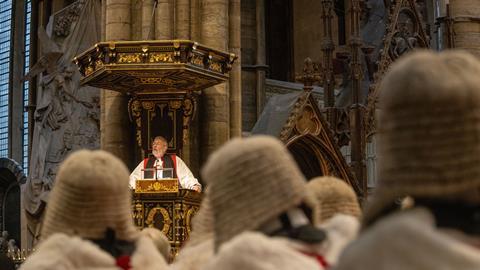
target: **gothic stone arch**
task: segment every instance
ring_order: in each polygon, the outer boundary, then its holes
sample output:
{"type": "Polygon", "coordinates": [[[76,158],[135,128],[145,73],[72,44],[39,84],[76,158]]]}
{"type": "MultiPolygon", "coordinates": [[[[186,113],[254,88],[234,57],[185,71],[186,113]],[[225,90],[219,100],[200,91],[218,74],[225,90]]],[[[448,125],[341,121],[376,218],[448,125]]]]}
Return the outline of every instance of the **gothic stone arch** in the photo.
{"type": "Polygon", "coordinates": [[[21,223],[21,197],[20,186],[26,182],[26,177],[21,166],[18,163],[11,159],[5,158],[0,158],[0,201],[1,205],[0,214],[0,231],[9,231],[9,237],[15,240],[18,246],[20,246],[21,240],[20,221],[21,223]]]}
{"type": "Polygon", "coordinates": [[[287,147],[308,180],[316,176],[329,175],[339,177],[351,185],[359,197],[363,197],[362,191],[359,184],[354,177],[347,163],[341,153],[328,124],[324,118],[315,99],[310,91],[304,91],[300,93],[294,93],[278,96],[270,99],[264,111],[252,131],[252,134],[265,134],[278,137],[287,147]]]}

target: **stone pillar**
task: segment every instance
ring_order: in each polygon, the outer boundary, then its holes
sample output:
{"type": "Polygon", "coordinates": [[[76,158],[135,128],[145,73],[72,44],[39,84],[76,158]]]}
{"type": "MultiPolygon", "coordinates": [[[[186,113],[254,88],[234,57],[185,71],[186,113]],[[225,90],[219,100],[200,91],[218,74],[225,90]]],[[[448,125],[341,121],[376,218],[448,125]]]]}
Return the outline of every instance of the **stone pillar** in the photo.
{"type": "MultiPolygon", "coordinates": [[[[133,154],[133,146],[134,142],[131,137],[131,127],[127,112],[128,96],[117,92],[106,90],[102,90],[101,99],[101,123],[100,127],[101,135],[101,145],[102,149],[113,153],[127,164],[131,166],[133,154]]],[[[106,0],[106,24],[105,39],[109,41],[120,40],[131,40],[131,0],[106,0]]]]}
{"type": "Polygon", "coordinates": [[[154,39],[155,29],[154,24],[152,21],[154,2],[153,0],[144,0],[142,6],[142,39],[145,40],[150,40],[154,39]]]}
{"type": "Polygon", "coordinates": [[[230,86],[230,137],[240,137],[242,133],[242,108],[241,99],[242,95],[241,82],[241,60],[240,56],[241,52],[241,0],[231,0],[229,4],[229,52],[234,53],[239,58],[235,61],[230,74],[229,84],[230,86]]]}
{"type": "Polygon", "coordinates": [[[266,78],[265,69],[266,64],[265,39],[265,0],[256,0],[256,23],[257,33],[256,66],[256,106],[257,120],[262,112],[265,104],[266,97],[265,96],[265,82],[266,78]]]}
{"type": "Polygon", "coordinates": [[[447,15],[446,6],[449,1],[450,0],[438,0],[439,10],[439,16],[445,16],[447,15]]]}
{"type": "Polygon", "coordinates": [[[450,5],[450,15],[453,20],[454,48],[463,49],[479,57],[480,57],[480,5],[478,0],[450,0],[449,7],[450,5]]]}
{"type": "MultiPolygon", "coordinates": [[[[230,135],[230,125],[229,123],[230,117],[228,85],[224,83],[207,89],[203,90],[201,116],[201,129],[200,133],[201,139],[201,160],[205,161],[209,154],[210,154],[229,139],[230,135]]],[[[224,51],[228,50],[228,0],[204,0],[201,11],[202,19],[201,32],[202,38],[201,42],[207,46],[224,51]]]]}
{"type": "MultiPolygon", "coordinates": [[[[24,52],[25,44],[25,0],[18,0],[13,2],[13,12],[15,20],[13,20],[14,24],[12,29],[13,33],[12,43],[13,55],[11,59],[12,63],[12,72],[9,73],[11,77],[9,105],[9,137],[8,135],[9,152],[8,156],[20,164],[23,164],[23,129],[24,125],[23,121],[24,111],[24,89],[22,85],[30,83],[27,81],[23,81],[25,58],[24,52]]],[[[22,248],[27,248],[30,241],[28,241],[27,220],[25,214],[23,202],[24,193],[21,189],[20,208],[20,235],[20,239],[17,239],[22,248]]],[[[24,185],[19,188],[23,189],[24,185]]]]}
{"type": "Polygon", "coordinates": [[[61,10],[66,6],[63,0],[52,0],[51,3],[51,8],[52,14],[53,14],[61,10]]]}
{"type": "MultiPolygon", "coordinates": [[[[11,47],[13,51],[10,58],[13,63],[11,66],[12,70],[10,74],[11,82],[9,89],[10,94],[9,99],[9,126],[8,146],[9,157],[21,164],[23,163],[23,120],[24,107],[23,94],[24,90],[23,85],[24,83],[23,79],[25,59],[24,51],[25,45],[25,0],[18,0],[13,3],[14,24],[12,30],[13,34],[12,39],[13,46],[11,47]]],[[[24,82],[28,85],[28,80],[24,82]]]]}
{"type": "Polygon", "coordinates": [[[201,20],[200,11],[200,0],[191,0],[190,3],[190,20],[191,18],[190,24],[191,24],[190,28],[191,34],[190,33],[191,40],[196,41],[200,40],[201,38],[200,25],[201,23],[200,18],[201,20]]]}
{"type": "Polygon", "coordinates": [[[257,119],[256,114],[256,58],[257,39],[256,18],[256,0],[241,0],[241,43],[242,53],[240,61],[238,61],[242,66],[241,78],[242,88],[242,97],[241,101],[242,105],[242,128],[243,132],[249,132],[253,127],[257,119]]]}
{"type": "Polygon", "coordinates": [[[104,1],[102,1],[101,6],[101,12],[102,16],[101,21],[101,41],[105,41],[106,29],[106,2],[104,1]]]}
{"type": "Polygon", "coordinates": [[[155,39],[160,40],[168,40],[173,39],[173,5],[172,0],[159,0],[157,7],[155,23],[155,39]]]}
{"type": "MultiPolygon", "coordinates": [[[[138,1],[140,0],[130,0],[131,4],[130,13],[130,23],[131,21],[130,28],[130,36],[129,40],[142,40],[145,38],[142,36],[143,28],[143,6],[144,0],[138,1]]],[[[149,2],[148,0],[145,2],[149,2]]],[[[149,16],[151,17],[151,13],[149,16]]]]}
{"type": "Polygon", "coordinates": [[[189,40],[190,38],[190,0],[176,0],[175,3],[175,17],[174,21],[175,27],[175,33],[174,38],[177,39],[184,39],[189,40]]]}

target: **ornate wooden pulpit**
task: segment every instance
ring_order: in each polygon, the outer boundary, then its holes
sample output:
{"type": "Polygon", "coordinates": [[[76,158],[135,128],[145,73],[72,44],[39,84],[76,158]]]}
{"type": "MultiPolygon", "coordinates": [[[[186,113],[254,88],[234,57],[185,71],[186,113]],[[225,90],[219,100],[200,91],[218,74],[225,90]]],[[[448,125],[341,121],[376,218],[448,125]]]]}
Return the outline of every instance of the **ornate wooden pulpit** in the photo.
{"type": "MultiPolygon", "coordinates": [[[[226,81],[234,61],[237,57],[233,54],[216,50],[189,40],[146,40],[144,41],[110,41],[98,43],[74,59],[78,66],[82,76],[81,83],[126,94],[130,97],[128,108],[130,118],[135,127],[135,141],[131,145],[136,147],[135,160],[139,161],[147,157],[151,150],[151,142],[155,136],[163,136],[168,142],[168,153],[174,153],[182,158],[190,168],[198,166],[198,152],[195,147],[197,125],[194,121],[198,108],[197,103],[203,89],[226,81]]],[[[179,188],[177,179],[161,180],[137,180],[136,189],[133,194],[133,216],[137,227],[155,227],[164,232],[170,240],[174,256],[189,234],[191,219],[198,209],[201,199],[201,193],[179,188]]]]}
{"type": "Polygon", "coordinates": [[[135,225],[140,228],[153,227],[162,231],[168,238],[171,244],[172,250],[172,255],[176,256],[183,243],[188,237],[191,230],[191,220],[194,215],[198,211],[201,200],[202,194],[191,190],[179,188],[178,179],[171,179],[153,180],[136,180],[136,188],[133,194],[132,209],[135,225]]]}

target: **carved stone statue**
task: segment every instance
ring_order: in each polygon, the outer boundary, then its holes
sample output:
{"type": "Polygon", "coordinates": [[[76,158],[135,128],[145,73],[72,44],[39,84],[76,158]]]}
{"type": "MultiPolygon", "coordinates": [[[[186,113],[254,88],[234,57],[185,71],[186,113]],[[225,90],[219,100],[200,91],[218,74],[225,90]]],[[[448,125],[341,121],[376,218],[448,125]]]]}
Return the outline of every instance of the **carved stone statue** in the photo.
{"type": "Polygon", "coordinates": [[[69,153],[76,149],[85,148],[95,149],[99,147],[99,89],[87,86],[83,87],[79,85],[80,75],[71,59],[99,40],[100,36],[100,8],[97,0],[85,0],[81,5],[76,3],[53,15],[46,29],[56,29],[49,35],[43,28],[39,29],[38,35],[42,50],[42,57],[31,69],[25,79],[32,79],[38,75],[37,105],[34,115],[34,127],[28,179],[24,191],[24,205],[27,216],[27,228],[31,237],[30,246],[35,243],[39,236],[44,207],[48,201],[48,195],[53,186],[59,165],[69,153]],[[70,29],[58,30],[63,27],[70,29]]]}
{"type": "Polygon", "coordinates": [[[10,239],[9,241],[8,239],[8,249],[7,247],[8,252],[17,252],[19,248],[18,247],[16,244],[16,241],[14,239],[10,239]]]}
{"type": "Polygon", "coordinates": [[[391,46],[391,53],[392,59],[396,59],[408,51],[415,49],[417,46],[417,41],[415,27],[414,19],[410,17],[412,15],[405,13],[400,13],[399,17],[398,28],[397,32],[392,39],[391,46]]]}
{"type": "Polygon", "coordinates": [[[7,231],[3,231],[1,236],[0,239],[0,253],[6,253],[8,249],[8,247],[9,233],[7,231]]]}

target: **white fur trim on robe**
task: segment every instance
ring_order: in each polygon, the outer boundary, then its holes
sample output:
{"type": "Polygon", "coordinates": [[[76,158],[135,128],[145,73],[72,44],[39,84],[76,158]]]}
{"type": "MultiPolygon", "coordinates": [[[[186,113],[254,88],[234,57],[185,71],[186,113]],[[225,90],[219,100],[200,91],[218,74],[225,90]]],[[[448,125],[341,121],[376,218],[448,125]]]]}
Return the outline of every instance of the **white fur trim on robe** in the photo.
{"type": "MultiPolygon", "coordinates": [[[[96,244],[78,237],[71,237],[64,234],[55,234],[39,244],[36,251],[21,265],[20,270],[120,270],[116,265],[116,260],[109,254],[99,248],[96,244]]],[[[136,244],[136,249],[130,259],[132,270],[157,270],[168,269],[167,264],[160,253],[156,249],[154,243],[148,237],[140,237],[136,244]]]]}
{"type": "Polygon", "coordinates": [[[345,249],[339,260],[335,270],[356,270],[365,269],[374,270],[378,269],[399,270],[407,269],[412,270],[469,270],[480,269],[480,250],[475,248],[460,241],[448,234],[436,228],[434,218],[428,210],[423,208],[416,208],[397,213],[380,220],[364,233],[360,235],[358,239],[345,249]]]}
{"type": "Polygon", "coordinates": [[[238,270],[242,269],[255,270],[291,270],[295,269],[310,270],[323,270],[323,267],[314,259],[305,255],[286,244],[285,239],[270,238],[260,233],[250,232],[246,232],[237,236],[231,240],[225,243],[221,246],[219,251],[213,259],[202,270],[238,270]]]}
{"type": "Polygon", "coordinates": [[[286,245],[288,245],[294,249],[309,253],[315,253],[323,256],[323,257],[330,267],[336,264],[339,256],[343,250],[349,243],[355,239],[358,233],[360,225],[358,219],[353,216],[341,214],[337,214],[323,223],[318,227],[324,230],[326,234],[326,239],[319,244],[310,244],[297,241],[290,239],[277,237],[275,241],[284,241],[286,245]]]}
{"type": "Polygon", "coordinates": [[[180,249],[180,252],[173,264],[171,266],[170,270],[200,270],[213,258],[214,254],[214,242],[213,237],[203,241],[194,245],[189,245],[187,244],[184,248],[180,249]]]}
{"type": "Polygon", "coordinates": [[[357,237],[360,225],[358,218],[348,215],[341,214],[337,214],[319,226],[326,231],[327,237],[325,241],[321,244],[321,248],[317,251],[324,256],[326,260],[331,266],[336,264],[341,253],[346,246],[357,237]]]}

